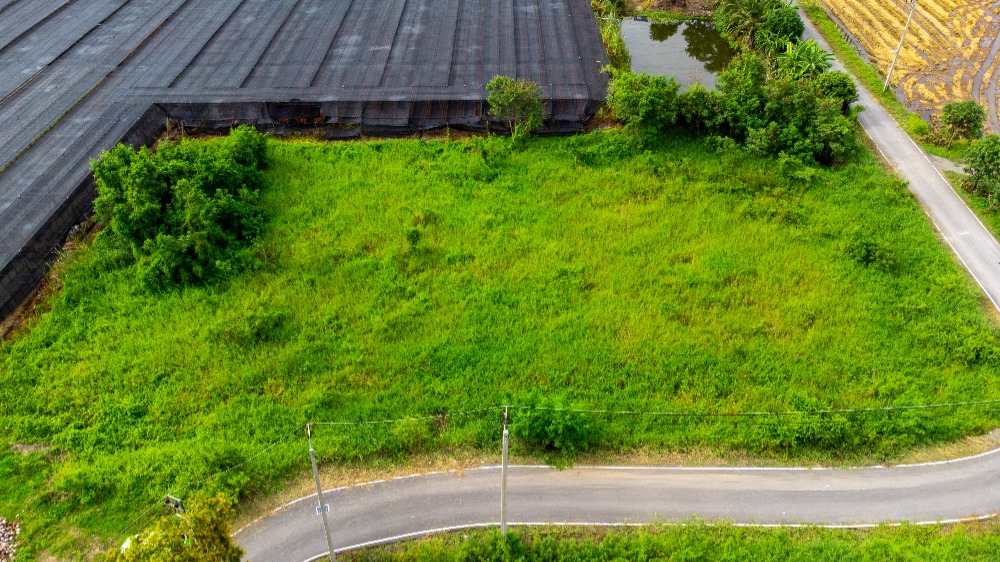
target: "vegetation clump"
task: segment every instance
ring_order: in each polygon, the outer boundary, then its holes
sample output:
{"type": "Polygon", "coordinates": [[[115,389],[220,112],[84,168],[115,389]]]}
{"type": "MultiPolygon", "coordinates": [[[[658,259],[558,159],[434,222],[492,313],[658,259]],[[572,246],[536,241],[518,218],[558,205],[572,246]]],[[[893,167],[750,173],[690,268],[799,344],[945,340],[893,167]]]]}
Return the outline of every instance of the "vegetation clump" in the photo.
{"type": "Polygon", "coordinates": [[[523,79],[515,79],[507,76],[497,75],[486,86],[488,94],[487,98],[488,112],[490,116],[499,119],[507,124],[509,130],[517,137],[527,136],[534,129],[542,125],[543,110],[540,87],[532,81],[523,79]]]}
{"type": "Polygon", "coordinates": [[[1000,191],[1000,135],[990,135],[972,145],[967,154],[965,171],[967,176],[963,184],[966,189],[984,198],[991,209],[998,206],[997,196],[1000,191]]]}
{"type": "Polygon", "coordinates": [[[191,500],[189,508],[180,513],[163,517],[153,525],[128,539],[122,546],[114,546],[101,557],[101,562],[240,562],[245,552],[234,543],[229,522],[235,515],[231,499],[221,495],[215,497],[191,500]]]}
{"type": "Polygon", "coordinates": [[[795,8],[776,0],[718,0],[715,14],[717,27],[741,50],[728,67],[718,76],[718,92],[696,85],[681,93],[675,80],[623,72],[615,72],[608,99],[609,106],[626,128],[647,138],[664,133],[677,124],[699,135],[710,135],[740,142],[760,155],[774,155],[827,164],[844,161],[855,148],[856,116],[849,107],[857,98],[856,86],[847,74],[829,72],[832,56],[813,41],[800,42],[803,23],[795,8]]]}
{"type": "Polygon", "coordinates": [[[144,286],[157,288],[213,281],[231,276],[253,262],[254,242],[263,229],[264,213],[259,203],[266,160],[267,138],[247,126],[237,127],[222,143],[211,146],[188,140],[161,143],[156,151],[144,147],[139,150],[120,144],[91,163],[98,193],[94,206],[96,220],[108,229],[101,235],[112,237],[127,247],[144,286]]]}

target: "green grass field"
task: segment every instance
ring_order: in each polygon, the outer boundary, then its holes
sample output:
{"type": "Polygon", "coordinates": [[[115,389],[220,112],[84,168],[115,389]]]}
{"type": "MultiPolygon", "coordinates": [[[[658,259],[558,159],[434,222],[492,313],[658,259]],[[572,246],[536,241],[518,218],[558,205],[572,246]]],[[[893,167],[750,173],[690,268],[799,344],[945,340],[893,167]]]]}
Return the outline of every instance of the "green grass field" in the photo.
{"type": "MultiPolygon", "coordinates": [[[[140,290],[125,251],[104,235],[65,258],[58,268],[64,287],[27,330],[0,348],[0,516],[23,514],[29,554],[49,545],[57,551],[79,547],[79,536],[109,537],[167,492],[225,491],[241,496],[272,492],[308,466],[302,435],[265,449],[307,421],[392,418],[521,403],[535,390],[585,408],[699,413],[675,420],[646,416],[594,416],[602,445],[610,450],[689,447],[734,448],[787,459],[876,457],[994,427],[997,413],[984,408],[786,417],[708,417],[699,414],[871,407],[994,399],[1000,370],[997,332],[984,313],[976,291],[938,241],[904,186],[864,153],[841,169],[812,169],[787,161],[755,159],[736,149],[681,137],[642,147],[614,131],[564,138],[530,139],[520,146],[498,138],[451,142],[389,141],[329,143],[274,141],[265,197],[270,216],[259,268],[220,285],[153,294],[140,290]]],[[[402,423],[355,431],[327,429],[316,438],[321,458],[347,463],[401,457],[415,446],[484,448],[497,444],[494,413],[417,430],[402,423]]]]}
{"type": "Polygon", "coordinates": [[[746,561],[860,562],[917,561],[934,562],[984,562],[996,560],[1000,539],[995,525],[967,527],[884,527],[868,530],[741,528],[727,525],[709,526],[695,522],[687,526],[667,526],[605,531],[601,529],[547,529],[512,532],[505,541],[496,531],[473,531],[428,538],[415,542],[374,548],[340,555],[341,559],[351,562],[458,561],[538,561],[571,560],[575,562],[615,560],[645,561],[649,560],[741,562],[746,561]]]}

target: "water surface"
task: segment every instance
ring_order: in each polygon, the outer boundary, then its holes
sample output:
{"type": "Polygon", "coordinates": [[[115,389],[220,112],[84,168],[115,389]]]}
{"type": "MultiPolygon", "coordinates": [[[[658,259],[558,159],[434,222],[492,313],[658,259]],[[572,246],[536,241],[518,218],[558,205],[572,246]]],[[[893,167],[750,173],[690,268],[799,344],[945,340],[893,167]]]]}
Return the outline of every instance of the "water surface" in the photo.
{"type": "Polygon", "coordinates": [[[656,75],[673,76],[685,87],[697,82],[707,87],[714,87],[716,76],[728,65],[734,53],[728,43],[717,31],[711,21],[696,20],[672,21],[657,23],[629,18],[622,21],[622,31],[626,45],[632,57],[632,70],[637,73],[646,73],[656,75]]]}

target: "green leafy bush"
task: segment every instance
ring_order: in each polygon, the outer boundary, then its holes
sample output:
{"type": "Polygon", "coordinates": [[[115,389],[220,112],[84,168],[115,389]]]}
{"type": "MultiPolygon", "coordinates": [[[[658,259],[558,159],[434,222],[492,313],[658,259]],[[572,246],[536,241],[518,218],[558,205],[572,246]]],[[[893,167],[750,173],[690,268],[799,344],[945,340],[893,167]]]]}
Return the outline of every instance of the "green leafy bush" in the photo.
{"type": "Polygon", "coordinates": [[[542,124],[543,110],[540,87],[535,83],[529,80],[519,79],[497,75],[485,85],[488,93],[487,102],[489,107],[488,114],[506,123],[509,129],[517,136],[526,135],[542,124]]]}
{"type": "Polygon", "coordinates": [[[120,144],[91,163],[98,191],[94,206],[97,221],[130,246],[139,276],[145,286],[155,288],[211,281],[227,277],[244,268],[254,260],[253,242],[263,230],[264,214],[259,202],[266,162],[267,139],[251,127],[235,128],[224,142],[211,146],[186,140],[162,143],[155,151],[144,147],[139,150],[120,144]]]}
{"type": "Polygon", "coordinates": [[[829,71],[821,74],[814,79],[814,85],[816,90],[822,97],[838,101],[841,105],[841,112],[845,115],[849,114],[851,104],[858,100],[858,93],[857,86],[852,78],[844,72],[840,71],[829,71]]]}
{"type": "Polygon", "coordinates": [[[965,171],[968,176],[963,185],[967,189],[986,198],[991,208],[997,205],[997,193],[1000,188],[1000,136],[990,135],[973,144],[966,156],[966,164],[965,171]]]}
{"type": "Polygon", "coordinates": [[[608,99],[608,103],[617,118],[631,129],[647,134],[655,134],[663,132],[671,125],[676,122],[678,110],[678,96],[679,84],[673,77],[653,76],[628,72],[620,74],[612,82],[608,99]]]}
{"type": "Polygon", "coordinates": [[[784,5],[775,8],[765,14],[755,30],[754,43],[756,47],[773,53],[783,48],[789,43],[798,43],[804,32],[804,23],[796,8],[791,6],[784,5]]]}
{"type": "Polygon", "coordinates": [[[104,562],[239,562],[245,552],[233,541],[229,521],[236,515],[231,502],[222,495],[210,499],[192,501],[181,517],[170,515],[163,517],[150,529],[127,539],[127,546],[114,546],[100,559],[104,562]]]}
{"type": "Polygon", "coordinates": [[[534,393],[518,401],[519,408],[512,410],[511,435],[529,447],[550,453],[554,452],[566,456],[571,456],[579,452],[584,451],[597,442],[597,427],[586,412],[575,411],[564,399],[545,396],[534,393]]]}
{"type": "Polygon", "coordinates": [[[724,122],[723,109],[723,97],[717,90],[710,90],[699,84],[695,84],[678,96],[678,120],[687,127],[693,130],[696,134],[717,132],[724,122]]]}

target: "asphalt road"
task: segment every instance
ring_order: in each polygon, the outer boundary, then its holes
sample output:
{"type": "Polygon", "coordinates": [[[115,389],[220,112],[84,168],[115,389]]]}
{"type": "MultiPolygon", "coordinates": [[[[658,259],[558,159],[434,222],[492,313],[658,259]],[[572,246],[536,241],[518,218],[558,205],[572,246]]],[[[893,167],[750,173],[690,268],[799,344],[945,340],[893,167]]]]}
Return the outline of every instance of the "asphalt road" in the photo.
{"type": "MultiPolygon", "coordinates": [[[[859,85],[859,103],[865,108],[858,117],[860,123],[884,158],[908,184],[909,189],[940,234],[965,268],[980,286],[995,308],[1000,308],[1000,245],[959,196],[927,156],[865,88],[859,85]]],[[[829,46],[816,30],[812,22],[805,18],[806,28],[805,37],[814,39],[830,52],[829,46]]],[[[840,61],[834,61],[834,70],[845,70],[840,61]]]]}
{"type": "MultiPolygon", "coordinates": [[[[890,521],[934,522],[988,516],[1000,511],[1000,451],[949,462],[905,466],[844,469],[743,468],[580,467],[562,471],[542,466],[511,466],[508,479],[509,523],[514,524],[572,523],[579,524],[619,524],[682,521],[695,516],[712,521],[781,525],[810,524],[860,526],[890,521]]],[[[449,529],[499,524],[500,468],[492,466],[458,472],[429,474],[336,489],[324,493],[324,501],[331,506],[330,520],[336,549],[348,549],[449,529]]],[[[246,550],[246,559],[259,562],[304,562],[328,552],[315,495],[291,503],[236,533],[237,542],[246,550]]]]}

